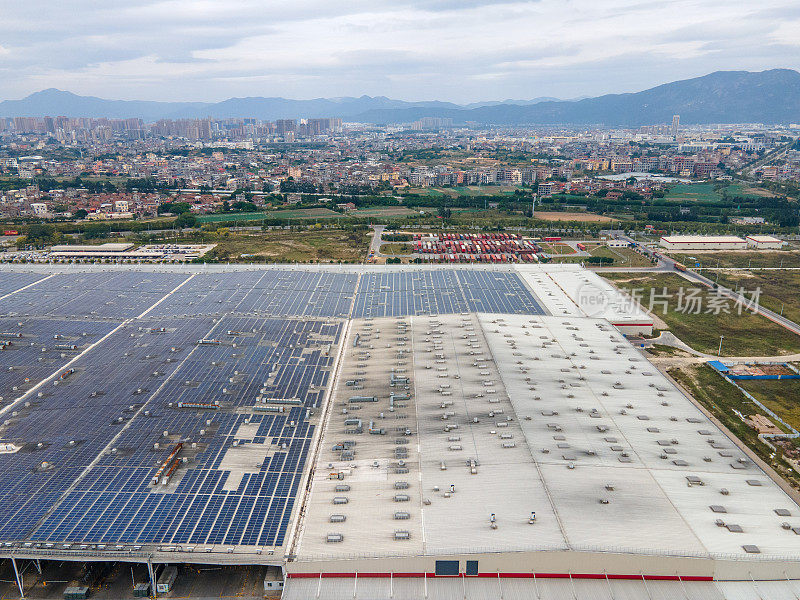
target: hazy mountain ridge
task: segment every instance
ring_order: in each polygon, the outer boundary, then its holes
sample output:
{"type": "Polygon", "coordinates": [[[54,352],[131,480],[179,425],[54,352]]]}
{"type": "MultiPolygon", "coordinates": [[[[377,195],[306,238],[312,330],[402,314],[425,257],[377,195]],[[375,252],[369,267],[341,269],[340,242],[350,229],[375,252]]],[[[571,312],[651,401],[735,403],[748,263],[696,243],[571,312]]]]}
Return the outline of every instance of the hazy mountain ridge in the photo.
{"type": "Polygon", "coordinates": [[[70,92],[50,88],[30,95],[20,100],[7,100],[0,103],[0,116],[12,117],[19,116],[37,117],[54,116],[106,118],[140,118],[148,122],[170,118],[235,118],[252,117],[268,120],[291,118],[351,117],[369,110],[399,110],[413,108],[422,108],[427,110],[462,109],[460,105],[448,102],[432,101],[411,102],[391,99],[382,96],[374,97],[367,96],[355,97],[321,98],[306,100],[296,100],[277,97],[254,97],[232,98],[215,103],[108,100],[91,96],[80,96],[70,92]]]}
{"type": "Polygon", "coordinates": [[[749,122],[784,123],[800,121],[800,72],[788,69],[775,69],[761,72],[722,71],[696,78],[669,83],[636,93],[614,94],[574,101],[541,102],[529,106],[509,105],[486,106],[469,110],[445,110],[434,113],[411,109],[403,111],[372,111],[358,116],[361,121],[379,123],[406,122],[426,116],[453,118],[455,123],[472,122],[511,125],[534,124],[597,124],[631,126],[670,122],[674,114],[680,114],[682,123],[744,123],[749,122]]]}
{"type": "Polygon", "coordinates": [[[800,72],[788,69],[774,69],[760,72],[722,71],[700,77],[664,84],[639,92],[564,101],[545,97],[531,99],[479,102],[466,105],[434,101],[413,102],[370,96],[297,100],[274,97],[231,98],[217,103],[108,100],[51,89],[35,93],[23,99],[0,102],[0,116],[55,116],[124,118],[137,117],[149,122],[164,118],[230,118],[253,117],[261,119],[340,117],[346,120],[377,124],[406,123],[425,117],[452,118],[455,124],[470,122],[505,125],[544,124],[598,124],[628,126],[670,122],[673,114],[681,114],[681,123],[739,123],[749,122],[784,123],[800,121],[800,72]]]}

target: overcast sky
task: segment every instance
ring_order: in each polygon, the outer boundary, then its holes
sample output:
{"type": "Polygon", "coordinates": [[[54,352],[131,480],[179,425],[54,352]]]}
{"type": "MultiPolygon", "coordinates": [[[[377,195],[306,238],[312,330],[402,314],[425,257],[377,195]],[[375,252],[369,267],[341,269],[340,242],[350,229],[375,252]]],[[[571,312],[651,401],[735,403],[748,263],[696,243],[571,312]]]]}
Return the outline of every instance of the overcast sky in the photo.
{"type": "Polygon", "coordinates": [[[777,67],[800,68],[800,2],[793,0],[541,0],[526,2],[487,0],[39,0],[0,0],[0,99],[13,99],[49,87],[108,98],[215,101],[234,96],[279,96],[295,98],[377,95],[409,100],[446,100],[459,102],[544,96],[565,98],[644,89],[668,81],[701,75],[716,70],[760,70],[777,67]]]}

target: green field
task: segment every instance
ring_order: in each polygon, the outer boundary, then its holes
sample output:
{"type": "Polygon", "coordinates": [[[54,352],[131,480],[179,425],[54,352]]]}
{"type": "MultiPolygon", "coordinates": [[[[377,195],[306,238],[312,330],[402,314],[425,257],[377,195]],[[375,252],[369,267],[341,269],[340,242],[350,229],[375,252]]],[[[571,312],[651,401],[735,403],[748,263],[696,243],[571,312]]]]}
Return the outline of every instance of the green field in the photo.
{"type": "Polygon", "coordinates": [[[726,196],[733,197],[753,198],[762,197],[773,197],[776,195],[768,190],[756,188],[741,184],[732,184],[724,188],[726,196]]]}
{"type": "Polygon", "coordinates": [[[236,233],[220,236],[214,240],[217,245],[207,257],[222,262],[359,262],[364,261],[371,237],[362,231],[328,230],[300,231],[272,230],[267,232],[249,233],[236,233]]]}
{"type": "Polygon", "coordinates": [[[513,194],[516,190],[521,189],[519,186],[456,186],[451,189],[461,195],[473,196],[496,195],[508,195],[513,194]]]}
{"type": "Polygon", "coordinates": [[[542,242],[540,245],[546,253],[556,256],[567,256],[575,254],[576,250],[568,244],[557,242],[552,243],[542,242]]]}
{"type": "Polygon", "coordinates": [[[694,269],[698,268],[695,263],[700,263],[701,268],[714,268],[718,267],[743,268],[782,267],[800,267],[800,252],[792,250],[779,250],[781,251],[723,252],[667,253],[674,259],[694,269]]]}
{"type": "Polygon", "coordinates": [[[721,356],[771,356],[800,352],[800,337],[763,317],[744,311],[740,316],[731,300],[728,304],[729,314],[722,312],[715,314],[707,312],[713,294],[704,287],[699,294],[701,298],[700,315],[692,311],[680,312],[677,299],[679,287],[685,290],[698,287],[675,274],[650,273],[644,274],[622,273],[608,273],[603,276],[619,287],[637,295],[644,309],[651,307],[651,297],[654,302],[654,313],[667,324],[672,333],[697,351],[714,355],[718,352],[720,336],[724,336],[721,356]],[[669,297],[668,310],[664,313],[659,300],[665,289],[669,297]]]}
{"type": "MultiPolygon", "coordinates": [[[[610,258],[615,261],[607,266],[617,267],[652,267],[651,261],[642,255],[628,248],[611,248],[601,243],[586,243],[587,250],[591,256],[598,257],[610,258]]],[[[560,263],[560,262],[581,263],[586,261],[586,256],[573,256],[568,254],[553,256],[551,262],[560,263]]],[[[550,252],[547,248],[546,251],[550,252]]]]}
{"type": "Polygon", "coordinates": [[[197,217],[198,223],[221,222],[258,221],[265,219],[310,219],[343,217],[343,214],[324,208],[313,208],[309,209],[303,209],[268,211],[245,213],[229,213],[213,214],[197,217]]]}
{"type": "Polygon", "coordinates": [[[660,344],[654,344],[646,348],[649,355],[657,357],[690,357],[691,355],[683,350],[672,346],[668,346],[660,344]]]}
{"type": "MultiPolygon", "coordinates": [[[[800,384],[800,380],[784,379],[786,380],[740,380],[736,383],[744,389],[796,430],[800,430],[800,384]]],[[[779,422],[774,423],[778,426],[783,428],[779,422]]]]}
{"type": "Polygon", "coordinates": [[[629,248],[612,248],[603,245],[589,250],[592,256],[608,257],[614,259],[612,266],[623,267],[631,267],[635,268],[644,267],[653,267],[652,262],[648,258],[637,252],[629,248]]]}
{"type": "Polygon", "coordinates": [[[393,217],[416,216],[420,213],[419,212],[402,206],[390,206],[386,207],[382,206],[375,206],[377,207],[372,207],[354,210],[347,213],[348,216],[359,217],[393,217]]]}
{"type": "Polygon", "coordinates": [[[722,285],[735,290],[741,288],[751,295],[757,288],[761,290],[759,301],[761,305],[796,322],[800,322],[800,296],[798,292],[800,288],[800,271],[780,270],[773,270],[769,271],[720,271],[718,281],[722,285]]]}
{"type": "Polygon", "coordinates": [[[722,199],[722,195],[714,190],[713,184],[707,183],[693,183],[689,184],[678,184],[668,190],[666,198],[671,201],[683,201],[687,202],[696,201],[718,201],[722,199]]]}
{"type": "Polygon", "coordinates": [[[433,197],[441,197],[447,195],[453,196],[455,194],[451,193],[445,194],[442,190],[435,188],[427,187],[429,188],[408,188],[403,191],[402,194],[405,195],[428,196],[433,197]]]}
{"type": "Polygon", "coordinates": [[[713,414],[735,435],[796,488],[800,485],[800,477],[781,456],[770,457],[771,450],[758,439],[756,431],[747,426],[735,412],[745,415],[764,412],[749,400],[737,389],[725,380],[708,365],[691,365],[682,367],[669,369],[668,373],[690,393],[692,397],[713,414]]]}
{"type": "Polygon", "coordinates": [[[461,195],[468,196],[503,196],[512,195],[517,189],[523,189],[519,186],[510,186],[497,185],[493,186],[465,186],[443,187],[413,188],[406,189],[404,193],[408,194],[437,197],[447,196],[456,197],[461,195]]]}
{"type": "Polygon", "coordinates": [[[395,242],[390,243],[381,244],[380,253],[388,255],[410,255],[413,251],[413,245],[409,243],[395,242]]]}

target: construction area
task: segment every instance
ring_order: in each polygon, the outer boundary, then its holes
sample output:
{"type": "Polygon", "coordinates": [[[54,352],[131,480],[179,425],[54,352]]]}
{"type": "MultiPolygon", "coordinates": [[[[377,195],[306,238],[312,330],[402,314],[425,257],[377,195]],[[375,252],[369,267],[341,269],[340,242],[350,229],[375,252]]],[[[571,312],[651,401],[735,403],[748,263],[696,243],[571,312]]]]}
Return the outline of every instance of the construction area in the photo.
{"type": "Polygon", "coordinates": [[[738,380],[770,380],[793,379],[800,379],[800,372],[792,365],[785,363],[734,363],[726,365],[721,361],[710,361],[710,365],[719,372],[724,374],[731,379],[738,380]]]}
{"type": "Polygon", "coordinates": [[[0,525],[0,550],[8,597],[112,597],[281,595],[291,600],[423,598],[658,599],[793,599],[800,593],[800,508],[776,475],[716,424],[624,337],[652,332],[653,320],[610,285],[579,265],[246,267],[164,265],[132,267],[72,265],[49,270],[7,265],[0,272],[0,384],[0,494],[7,517],[0,525]],[[55,584],[41,585],[46,573],[76,565],[55,584]],[[215,573],[217,582],[204,595],[195,583],[215,573]]]}

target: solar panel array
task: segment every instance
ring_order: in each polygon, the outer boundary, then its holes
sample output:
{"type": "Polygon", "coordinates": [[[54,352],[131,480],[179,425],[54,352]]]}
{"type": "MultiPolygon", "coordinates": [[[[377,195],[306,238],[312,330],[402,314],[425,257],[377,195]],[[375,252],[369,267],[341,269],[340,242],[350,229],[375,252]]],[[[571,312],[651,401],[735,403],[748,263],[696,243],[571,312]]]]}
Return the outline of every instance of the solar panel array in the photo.
{"type": "Polygon", "coordinates": [[[315,431],[314,412],[325,396],[346,317],[480,310],[492,312],[543,312],[514,272],[423,271],[361,274],[273,269],[260,271],[195,274],[127,271],[62,273],[22,290],[32,280],[18,277],[10,286],[19,290],[0,301],[0,342],[10,343],[0,354],[0,444],[13,444],[13,452],[0,446],[0,504],[6,517],[0,524],[0,541],[64,544],[282,546],[315,431]],[[165,467],[170,467],[166,485],[160,481],[165,467]]]}
{"type": "Polygon", "coordinates": [[[234,273],[198,274],[174,294],[179,301],[162,304],[152,312],[151,316],[176,316],[215,315],[230,312],[280,316],[348,317],[358,277],[354,274],[332,273],[327,272],[266,270],[234,273]]]}
{"type": "Polygon", "coordinates": [[[463,270],[421,270],[396,272],[375,272],[362,275],[352,317],[376,317],[469,312],[491,312],[521,314],[546,314],[515,273],[505,271],[463,270]]]}
{"type": "Polygon", "coordinates": [[[4,272],[0,278],[0,297],[20,289],[44,278],[46,275],[38,273],[18,272],[4,272]]]}
{"type": "Polygon", "coordinates": [[[135,317],[152,305],[189,276],[185,274],[152,272],[99,272],[64,273],[42,281],[33,286],[18,292],[4,299],[0,308],[1,316],[21,316],[99,319],[122,319],[135,317]]]}
{"type": "Polygon", "coordinates": [[[0,407],[30,387],[32,382],[39,382],[110,331],[115,326],[110,322],[58,320],[23,318],[0,318],[0,345],[8,344],[5,350],[0,352],[0,407]]]}

